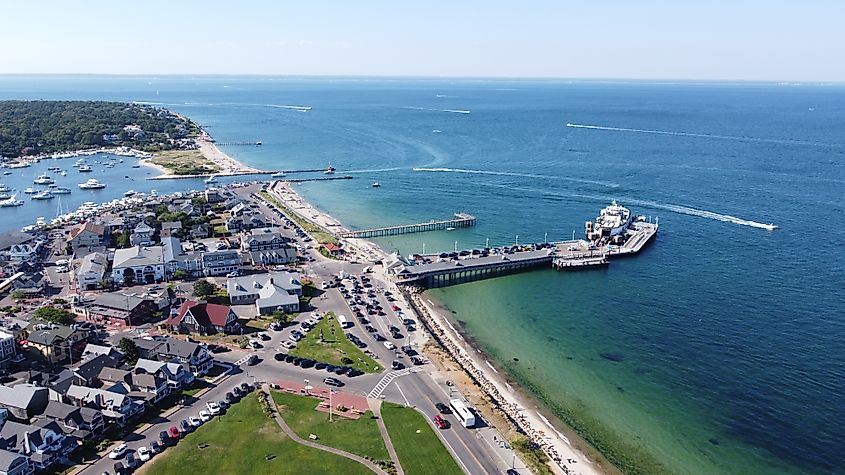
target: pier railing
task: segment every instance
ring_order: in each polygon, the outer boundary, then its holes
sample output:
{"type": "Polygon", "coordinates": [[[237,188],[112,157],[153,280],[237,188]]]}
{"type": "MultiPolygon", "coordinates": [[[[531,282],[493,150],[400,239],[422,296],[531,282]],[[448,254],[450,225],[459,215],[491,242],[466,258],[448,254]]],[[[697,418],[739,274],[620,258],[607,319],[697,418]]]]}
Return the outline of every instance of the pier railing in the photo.
{"type": "Polygon", "coordinates": [[[434,220],[428,222],[393,226],[351,231],[346,231],[338,234],[342,238],[369,238],[429,231],[440,230],[451,228],[457,228],[470,227],[476,225],[476,218],[470,214],[462,213],[455,213],[454,218],[446,220],[434,220]]]}

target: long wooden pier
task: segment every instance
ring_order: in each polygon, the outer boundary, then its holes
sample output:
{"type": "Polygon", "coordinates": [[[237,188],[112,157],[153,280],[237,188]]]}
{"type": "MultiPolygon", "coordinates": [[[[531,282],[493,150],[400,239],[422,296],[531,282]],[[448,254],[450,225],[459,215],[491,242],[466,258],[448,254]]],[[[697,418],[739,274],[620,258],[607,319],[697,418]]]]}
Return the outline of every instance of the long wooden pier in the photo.
{"type": "Polygon", "coordinates": [[[339,237],[344,238],[368,238],[430,231],[454,228],[470,227],[476,225],[476,218],[470,214],[462,213],[455,213],[454,218],[446,220],[434,220],[428,222],[393,226],[352,231],[347,231],[339,233],[339,237]]]}

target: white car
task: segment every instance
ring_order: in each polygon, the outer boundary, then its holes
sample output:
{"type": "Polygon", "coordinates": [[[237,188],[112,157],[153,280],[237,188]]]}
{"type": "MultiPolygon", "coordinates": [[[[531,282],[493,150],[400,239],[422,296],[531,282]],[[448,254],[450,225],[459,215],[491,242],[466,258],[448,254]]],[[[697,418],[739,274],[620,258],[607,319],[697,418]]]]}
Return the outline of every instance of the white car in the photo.
{"type": "Polygon", "coordinates": [[[220,414],[221,410],[220,406],[216,403],[212,401],[206,403],[206,406],[211,414],[214,415],[220,414]]]}
{"type": "Polygon", "coordinates": [[[285,341],[281,343],[281,346],[287,349],[291,349],[295,347],[296,347],[296,343],[295,343],[291,341],[285,341]]]}
{"type": "Polygon", "coordinates": [[[391,342],[387,341],[383,342],[383,343],[386,348],[390,350],[393,350],[397,347],[391,342]]]}
{"type": "Polygon", "coordinates": [[[60,266],[56,267],[56,272],[60,273],[64,273],[68,272],[68,268],[64,266],[60,266]]]}
{"type": "Polygon", "coordinates": [[[202,422],[198,417],[192,416],[188,418],[188,420],[189,424],[194,427],[198,427],[202,425],[202,422]]]}
{"type": "Polygon", "coordinates": [[[126,443],[122,443],[113,449],[109,454],[109,459],[120,459],[125,455],[128,450],[128,446],[126,443]]]}
{"type": "Polygon", "coordinates": [[[199,412],[199,417],[203,422],[207,422],[211,420],[211,416],[207,411],[203,410],[199,412]]]}
{"type": "Polygon", "coordinates": [[[139,448],[138,447],[137,453],[138,459],[142,462],[148,461],[151,457],[152,453],[148,447],[143,446],[139,448]]]}

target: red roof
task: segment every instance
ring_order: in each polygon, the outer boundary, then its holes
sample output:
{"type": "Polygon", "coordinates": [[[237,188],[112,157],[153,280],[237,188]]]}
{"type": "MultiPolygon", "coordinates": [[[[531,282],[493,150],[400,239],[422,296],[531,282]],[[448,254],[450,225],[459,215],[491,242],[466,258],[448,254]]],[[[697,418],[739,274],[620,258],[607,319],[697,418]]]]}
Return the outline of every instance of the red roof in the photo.
{"type": "Polygon", "coordinates": [[[99,236],[103,236],[105,228],[103,224],[98,224],[87,222],[71,230],[69,235],[69,239],[73,239],[79,235],[84,231],[89,231],[94,233],[99,236]]]}
{"type": "Polygon", "coordinates": [[[183,303],[179,308],[177,314],[167,319],[166,324],[172,326],[177,326],[188,312],[200,325],[205,326],[212,325],[218,327],[224,327],[228,318],[230,310],[229,306],[189,300],[183,303]]]}
{"type": "Polygon", "coordinates": [[[332,253],[337,252],[343,250],[338,246],[332,243],[328,243],[323,246],[328,252],[332,253]]]}

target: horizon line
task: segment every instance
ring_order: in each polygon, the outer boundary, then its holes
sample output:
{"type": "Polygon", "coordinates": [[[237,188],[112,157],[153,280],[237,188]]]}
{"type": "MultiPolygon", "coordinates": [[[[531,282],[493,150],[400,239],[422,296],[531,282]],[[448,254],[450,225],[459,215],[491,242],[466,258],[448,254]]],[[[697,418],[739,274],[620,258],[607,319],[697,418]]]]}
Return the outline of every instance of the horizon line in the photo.
{"type": "Polygon", "coordinates": [[[575,76],[568,77],[562,76],[468,76],[420,75],[372,75],[350,74],[295,74],[273,73],[88,73],[34,72],[13,73],[1,72],[0,77],[30,77],[34,76],[75,77],[215,77],[242,78],[256,77],[265,78],[314,79],[376,79],[399,80],[466,80],[507,81],[573,81],[596,82],[630,82],[653,83],[732,83],[786,85],[801,85],[805,84],[822,85],[845,85],[845,80],[750,79],[708,78],[681,78],[661,77],[639,78],[575,76]]]}

